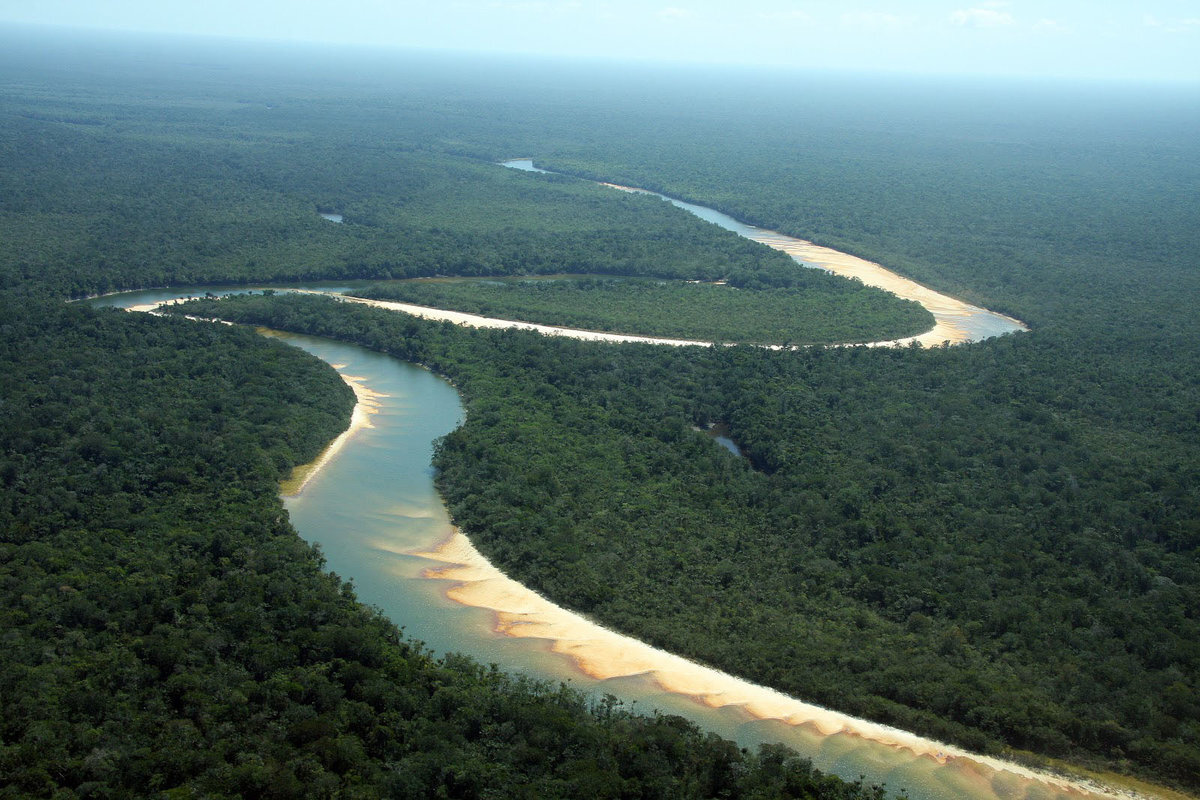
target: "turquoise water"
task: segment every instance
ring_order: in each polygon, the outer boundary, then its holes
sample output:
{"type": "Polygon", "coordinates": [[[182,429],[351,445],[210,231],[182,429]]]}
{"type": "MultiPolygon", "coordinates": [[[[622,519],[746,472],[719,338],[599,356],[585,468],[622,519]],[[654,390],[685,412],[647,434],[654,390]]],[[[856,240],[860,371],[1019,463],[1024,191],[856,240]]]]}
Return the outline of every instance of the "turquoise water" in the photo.
{"type": "MultiPolygon", "coordinates": [[[[306,485],[301,494],[284,500],[294,526],[306,540],[321,547],[330,570],[352,581],[361,600],[382,610],[389,618],[436,653],[462,652],[480,661],[555,682],[564,681],[586,691],[611,694],[638,710],[679,714],[744,746],[781,741],[810,759],[821,769],[846,778],[882,783],[917,800],[1081,797],[1010,773],[1000,773],[966,759],[939,760],[846,733],[823,735],[811,728],[755,719],[738,707],[713,709],[687,696],[665,692],[644,674],[599,681],[580,672],[569,658],[551,652],[547,641],[498,635],[491,611],[462,606],[444,596],[450,582],[423,577],[423,570],[440,565],[412,553],[433,550],[453,532],[446,510],[433,485],[432,458],[434,440],[460,425],[465,414],[454,388],[428,371],[355,346],[307,336],[270,333],[339,367],[343,374],[361,378],[370,389],[382,395],[369,427],[358,432],[306,485]]],[[[246,289],[226,287],[202,287],[185,290],[158,289],[97,298],[93,304],[126,307],[164,301],[178,296],[235,293],[246,289]]],[[[340,292],[366,282],[312,282],[284,287],[340,292]]],[[[735,443],[717,440],[719,444],[736,453],[735,443]]]]}
{"type": "Polygon", "coordinates": [[[409,553],[436,547],[451,531],[448,515],[433,486],[430,463],[434,439],[460,425],[464,413],[454,388],[425,370],[351,345],[311,337],[277,334],[285,340],[341,367],[344,373],[365,378],[367,386],[384,395],[368,429],[359,432],[333,460],[311,480],[300,496],[284,500],[294,525],[307,540],[321,545],[330,569],[353,580],[361,601],[377,606],[408,633],[439,653],[461,652],[487,663],[599,693],[611,693],[635,708],[680,714],[745,746],[779,740],[811,758],[818,767],[852,780],[860,777],[906,791],[913,800],[955,800],[959,798],[1059,797],[1064,795],[1030,786],[1015,778],[983,779],[965,764],[942,765],[929,758],[848,735],[821,736],[805,728],[754,719],[738,708],[711,709],[683,696],[665,693],[643,675],[599,681],[580,673],[568,658],[549,652],[545,641],[505,637],[494,632],[492,612],[462,606],[445,598],[446,582],[421,577],[422,570],[437,564],[409,553]]]}

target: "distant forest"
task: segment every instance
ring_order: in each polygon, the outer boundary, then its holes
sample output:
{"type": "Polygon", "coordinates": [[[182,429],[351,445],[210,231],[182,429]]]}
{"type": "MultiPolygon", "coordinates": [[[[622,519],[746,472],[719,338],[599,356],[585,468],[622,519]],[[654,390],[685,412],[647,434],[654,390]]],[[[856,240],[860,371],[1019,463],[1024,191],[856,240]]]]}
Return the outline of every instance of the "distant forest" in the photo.
{"type": "MultiPolygon", "coordinates": [[[[812,77],[662,74],[650,87],[632,66],[601,71],[414,57],[247,51],[11,38],[0,62],[0,322],[3,338],[0,492],[0,796],[295,796],[882,797],[882,790],[827,778],[779,747],[747,753],[674,717],[647,717],[455,658],[435,659],[361,604],[286,523],[275,482],[343,428],[352,398],[330,368],[241,329],[91,310],[64,299],[133,287],[317,279],[579,274],[727,281],[752,292],[800,292],[837,317],[861,311],[860,292],[650,198],[616,193],[570,177],[518,174],[488,162],[525,155],[565,173],[648,187],[879,261],[930,286],[1030,322],[1032,332],[965,346],[925,350],[677,348],[575,342],[510,331],[469,331],[317,298],[256,296],[195,307],[204,314],[356,341],[452,377],[468,405],[467,423],[439,444],[436,480],[457,523],[497,565],[554,600],[660,646],[824,704],[991,752],[1052,757],[1200,791],[1200,328],[1193,308],[1200,293],[1200,107],[1192,90],[938,85],[812,77]],[[747,457],[735,457],[692,429],[721,421],[747,457]]],[[[882,296],[870,302],[881,331],[905,321],[906,305],[882,296]]]]}

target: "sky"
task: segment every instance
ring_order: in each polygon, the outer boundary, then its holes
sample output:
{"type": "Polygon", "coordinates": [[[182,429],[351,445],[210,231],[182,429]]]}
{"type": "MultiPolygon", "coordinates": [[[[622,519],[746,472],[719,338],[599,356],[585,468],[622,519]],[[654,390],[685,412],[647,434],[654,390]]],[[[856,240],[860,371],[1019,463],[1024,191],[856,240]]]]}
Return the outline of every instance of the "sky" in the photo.
{"type": "Polygon", "coordinates": [[[904,2],[771,0],[337,0],[0,0],[0,22],[445,50],[778,67],[843,71],[1200,82],[1200,0],[908,0],[904,2]]]}

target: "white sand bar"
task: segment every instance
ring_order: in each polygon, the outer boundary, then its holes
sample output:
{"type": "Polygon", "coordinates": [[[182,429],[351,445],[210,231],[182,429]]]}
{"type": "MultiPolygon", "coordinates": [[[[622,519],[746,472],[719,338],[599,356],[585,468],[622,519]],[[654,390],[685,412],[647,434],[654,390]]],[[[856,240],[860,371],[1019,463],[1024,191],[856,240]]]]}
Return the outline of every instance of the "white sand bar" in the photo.
{"type": "Polygon", "coordinates": [[[582,673],[600,680],[638,675],[649,677],[665,691],[687,696],[712,708],[737,707],[759,720],[774,720],[810,730],[823,736],[848,735],[910,752],[912,756],[966,775],[981,786],[1005,785],[1009,797],[1049,796],[1129,799],[1137,795],[1029,769],[1021,765],[979,755],[919,735],[829,710],[694,662],[607,629],[582,616],[562,608],[505,575],[488,561],[461,532],[455,532],[436,549],[413,554],[442,564],[424,571],[425,577],[452,582],[445,595],[460,604],[493,611],[496,632],[506,636],[546,640],[551,650],[571,659],[582,673]]]}

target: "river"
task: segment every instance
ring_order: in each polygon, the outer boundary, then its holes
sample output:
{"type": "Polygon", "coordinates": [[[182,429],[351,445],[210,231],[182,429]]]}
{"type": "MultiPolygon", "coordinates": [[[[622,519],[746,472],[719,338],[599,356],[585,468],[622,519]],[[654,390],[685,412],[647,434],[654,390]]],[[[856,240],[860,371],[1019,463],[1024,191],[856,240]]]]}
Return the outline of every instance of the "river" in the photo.
{"type": "MultiPolygon", "coordinates": [[[[702,219],[743,237],[786,253],[803,266],[817,268],[879,288],[920,304],[934,316],[935,326],[927,332],[902,339],[874,342],[870,346],[901,346],[914,342],[927,346],[936,346],[945,342],[957,344],[981,340],[1004,334],[1029,330],[1025,324],[1011,317],[970,304],[936,291],[889,270],[874,262],[775,231],[747,224],[716,210],[643,189],[608,183],[602,185],[623,191],[656,196],[702,219]]],[[[534,166],[532,159],[511,159],[501,162],[504,167],[536,173],[555,174],[534,166]]]]}
{"type": "MultiPolygon", "coordinates": [[[[432,482],[432,441],[460,424],[464,413],[454,388],[425,370],[352,345],[292,334],[270,333],[325,360],[372,392],[368,423],[306,483],[301,494],[284,498],[293,524],[306,540],[320,545],[332,571],[353,580],[361,601],[377,606],[406,631],[438,653],[461,652],[488,663],[553,681],[568,681],[581,689],[613,694],[636,709],[677,713],[745,746],[780,740],[812,759],[819,768],[849,779],[860,777],[906,791],[912,799],[947,800],[954,798],[1061,798],[1082,796],[995,763],[981,762],[948,747],[822,710],[750,685],[576,621],[570,634],[524,629],[521,636],[507,635],[539,613],[528,604],[543,602],[559,622],[572,616],[533,596],[521,597],[519,585],[498,587],[510,610],[502,614],[468,604],[452,590],[480,583],[494,602],[499,574],[480,566],[477,553],[436,551],[456,534],[432,482]],[[616,657],[608,666],[577,660],[589,643],[616,657]],[[475,575],[447,572],[447,561],[466,561],[475,575]]],[[[132,306],[155,301],[161,292],[121,295],[122,304],[132,306]]]]}
{"type": "MultiPolygon", "coordinates": [[[[433,441],[461,424],[464,411],[452,386],[422,369],[352,345],[292,334],[268,332],[335,365],[358,388],[365,424],[285,503],[294,526],[306,540],[320,545],[331,570],[354,581],[360,600],[380,608],[409,634],[439,653],[460,652],[507,669],[617,697],[635,709],[678,714],[745,746],[782,741],[810,759],[822,770],[904,791],[914,800],[1101,797],[1122,796],[1082,786],[820,708],[703,667],[610,632],[553,605],[501,575],[455,531],[434,488],[431,461],[433,441]]],[[[190,292],[151,290],[99,299],[96,303],[142,309],[190,292]]],[[[344,283],[286,287],[331,292],[352,288],[344,283]]],[[[205,294],[204,286],[189,293],[205,294]]]]}

